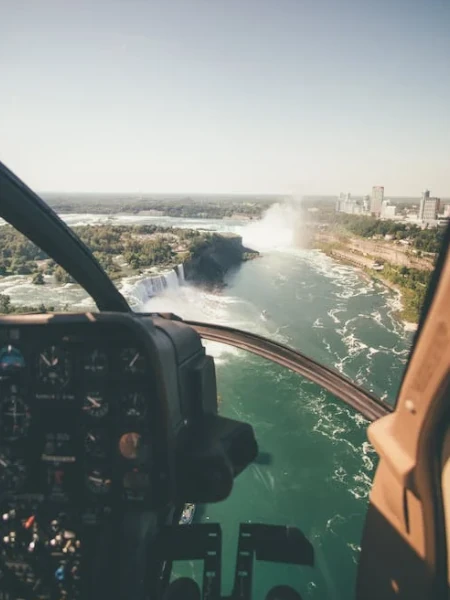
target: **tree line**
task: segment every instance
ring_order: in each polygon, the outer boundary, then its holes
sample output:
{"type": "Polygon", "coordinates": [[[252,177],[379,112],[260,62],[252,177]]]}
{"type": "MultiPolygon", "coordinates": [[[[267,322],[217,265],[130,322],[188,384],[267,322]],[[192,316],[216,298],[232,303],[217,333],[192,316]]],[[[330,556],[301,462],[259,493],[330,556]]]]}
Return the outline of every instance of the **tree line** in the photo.
{"type": "MultiPolygon", "coordinates": [[[[116,226],[105,224],[103,225],[74,227],[74,230],[93,253],[107,273],[113,279],[124,275],[124,269],[117,261],[117,256],[122,256],[129,270],[136,271],[149,267],[171,265],[178,253],[182,253],[184,258],[188,258],[199,244],[211,238],[211,233],[179,228],[166,228],[153,225],[129,226],[116,226]]],[[[37,285],[45,285],[45,276],[51,276],[56,283],[72,283],[73,279],[67,274],[65,270],[48,257],[44,252],[11,226],[0,226],[0,275],[33,275],[33,283],[37,285]]]]}
{"type": "Polygon", "coordinates": [[[96,214],[109,214],[126,213],[137,214],[143,211],[157,211],[167,216],[182,218],[211,218],[218,219],[229,218],[235,215],[242,215],[248,218],[260,218],[267,208],[275,202],[275,198],[263,198],[252,201],[232,199],[228,200],[207,200],[201,201],[188,198],[177,200],[144,199],[140,200],[124,200],[107,198],[103,201],[91,198],[76,201],[69,198],[49,198],[48,203],[56,212],[65,213],[73,213],[88,212],[96,214]]]}
{"type": "Polygon", "coordinates": [[[360,237],[369,238],[376,236],[384,236],[388,235],[392,236],[394,240],[408,240],[415,249],[423,252],[438,253],[442,244],[445,230],[440,227],[421,229],[417,224],[398,222],[391,220],[382,220],[367,216],[354,215],[342,213],[335,213],[332,221],[335,226],[340,227],[360,237]]]}

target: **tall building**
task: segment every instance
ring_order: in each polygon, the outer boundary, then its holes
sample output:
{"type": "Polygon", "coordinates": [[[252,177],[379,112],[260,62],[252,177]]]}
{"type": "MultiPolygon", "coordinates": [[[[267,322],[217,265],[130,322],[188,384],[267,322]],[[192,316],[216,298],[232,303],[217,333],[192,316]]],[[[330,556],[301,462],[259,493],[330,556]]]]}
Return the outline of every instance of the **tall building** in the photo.
{"type": "Polygon", "coordinates": [[[384,186],[375,186],[372,188],[372,192],[370,208],[370,212],[376,216],[380,216],[381,212],[382,203],[384,198],[384,186]]]}
{"type": "Polygon", "coordinates": [[[424,220],[424,214],[425,204],[430,197],[430,191],[428,190],[424,190],[422,194],[419,210],[419,212],[418,216],[419,220],[424,220]]]}
{"type": "Polygon", "coordinates": [[[365,213],[369,213],[370,211],[370,197],[369,195],[365,195],[363,199],[363,212],[365,213]]]}
{"type": "Polygon", "coordinates": [[[429,221],[437,219],[440,207],[440,199],[433,197],[428,197],[424,202],[422,213],[422,221],[429,221]]]}

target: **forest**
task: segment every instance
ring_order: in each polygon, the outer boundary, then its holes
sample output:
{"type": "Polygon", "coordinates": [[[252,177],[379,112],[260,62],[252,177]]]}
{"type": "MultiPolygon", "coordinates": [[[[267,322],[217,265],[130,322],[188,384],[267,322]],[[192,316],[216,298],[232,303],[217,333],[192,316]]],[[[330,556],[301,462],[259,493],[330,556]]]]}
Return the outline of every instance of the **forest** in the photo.
{"type": "Polygon", "coordinates": [[[251,219],[260,218],[270,205],[277,200],[273,197],[235,197],[215,199],[214,197],[202,199],[188,197],[179,199],[135,198],[93,195],[80,196],[59,196],[51,195],[45,198],[49,205],[58,213],[84,213],[107,214],[126,213],[137,214],[144,211],[155,211],[166,216],[184,218],[210,218],[219,219],[240,216],[251,219]]]}
{"type": "Polygon", "coordinates": [[[335,220],[335,224],[344,228],[350,232],[361,237],[368,238],[379,235],[379,236],[392,235],[394,240],[409,240],[415,249],[425,252],[435,253],[439,252],[445,230],[444,228],[437,227],[425,229],[421,229],[417,224],[398,222],[391,220],[382,220],[372,217],[344,214],[346,213],[336,213],[335,220]]]}
{"type": "Polygon", "coordinates": [[[387,235],[392,236],[393,241],[407,240],[413,248],[421,252],[438,253],[440,249],[446,228],[440,227],[435,227],[423,229],[414,223],[406,222],[399,222],[392,220],[381,220],[374,217],[341,213],[336,213],[328,208],[326,211],[320,211],[315,217],[316,222],[323,223],[328,223],[331,228],[344,233],[348,233],[365,238],[370,238],[378,236],[383,237],[387,235]]]}
{"type": "MultiPolygon", "coordinates": [[[[96,225],[74,227],[74,230],[90,249],[111,278],[117,278],[134,271],[138,272],[142,269],[154,266],[167,266],[173,263],[188,259],[197,249],[200,244],[211,239],[211,234],[194,230],[158,227],[153,225],[129,226],[96,225]],[[116,257],[123,257],[121,263],[116,257]]],[[[0,275],[33,275],[33,283],[40,285],[45,284],[44,275],[52,275],[55,281],[59,283],[73,282],[70,276],[41,250],[11,226],[7,225],[0,227],[0,275]]]]}
{"type": "Polygon", "coordinates": [[[402,302],[403,306],[402,315],[403,319],[413,322],[418,322],[421,311],[431,276],[431,272],[407,267],[394,265],[385,262],[381,277],[396,285],[402,291],[402,302]]]}

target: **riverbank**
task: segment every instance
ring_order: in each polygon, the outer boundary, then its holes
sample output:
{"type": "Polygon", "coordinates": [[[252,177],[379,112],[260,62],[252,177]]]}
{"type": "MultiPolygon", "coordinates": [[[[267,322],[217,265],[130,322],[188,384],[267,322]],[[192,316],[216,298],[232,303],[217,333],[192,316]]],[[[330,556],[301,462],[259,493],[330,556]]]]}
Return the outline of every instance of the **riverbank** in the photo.
{"type": "MultiPolygon", "coordinates": [[[[389,277],[398,280],[399,276],[398,266],[384,261],[382,265],[374,269],[374,263],[379,260],[377,256],[368,256],[358,252],[355,247],[358,240],[350,237],[347,242],[342,236],[333,239],[328,233],[325,242],[318,236],[313,236],[312,247],[320,250],[338,262],[350,265],[359,270],[370,279],[379,282],[397,294],[397,305],[394,312],[403,323],[406,331],[412,332],[417,329],[421,305],[423,300],[422,294],[396,281],[392,281],[389,277]]],[[[403,268],[407,268],[404,264],[403,268]]]]}

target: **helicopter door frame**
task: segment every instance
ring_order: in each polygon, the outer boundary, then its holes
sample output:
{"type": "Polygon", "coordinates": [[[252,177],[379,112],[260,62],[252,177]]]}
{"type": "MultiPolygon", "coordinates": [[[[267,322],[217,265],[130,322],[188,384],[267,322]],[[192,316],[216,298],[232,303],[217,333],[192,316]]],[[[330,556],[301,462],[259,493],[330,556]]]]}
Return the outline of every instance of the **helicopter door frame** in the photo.
{"type": "Polygon", "coordinates": [[[368,429],[368,436],[380,458],[371,493],[363,538],[356,593],[358,600],[382,599],[386,600],[403,598],[414,599],[448,598],[447,549],[444,510],[443,506],[450,503],[450,490],[442,491],[443,449],[446,432],[450,427],[450,408],[448,400],[450,395],[450,252],[447,232],[443,247],[426,301],[426,305],[402,383],[395,411],[371,424],[368,429]]]}

